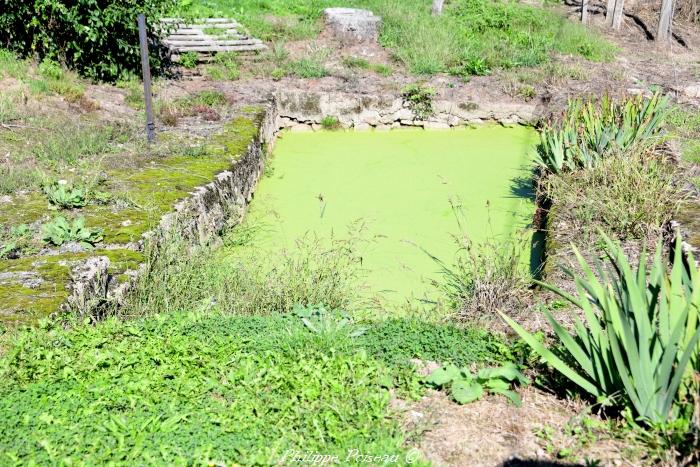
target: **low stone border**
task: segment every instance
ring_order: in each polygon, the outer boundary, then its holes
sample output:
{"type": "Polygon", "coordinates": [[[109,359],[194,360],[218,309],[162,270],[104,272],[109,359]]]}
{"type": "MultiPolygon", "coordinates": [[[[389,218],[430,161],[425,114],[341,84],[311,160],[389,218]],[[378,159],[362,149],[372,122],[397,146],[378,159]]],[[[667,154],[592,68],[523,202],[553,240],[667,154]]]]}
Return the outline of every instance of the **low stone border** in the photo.
{"type": "Polygon", "coordinates": [[[280,117],[280,127],[296,131],[310,131],[322,129],[321,123],[324,117],[335,117],[342,128],[387,130],[392,128],[407,127],[419,127],[427,129],[441,129],[492,122],[504,124],[525,124],[533,122],[540,116],[535,103],[477,103],[472,101],[458,102],[439,100],[433,102],[434,114],[426,120],[417,120],[409,106],[401,97],[381,95],[354,95],[332,92],[279,91],[274,97],[280,117]]]}

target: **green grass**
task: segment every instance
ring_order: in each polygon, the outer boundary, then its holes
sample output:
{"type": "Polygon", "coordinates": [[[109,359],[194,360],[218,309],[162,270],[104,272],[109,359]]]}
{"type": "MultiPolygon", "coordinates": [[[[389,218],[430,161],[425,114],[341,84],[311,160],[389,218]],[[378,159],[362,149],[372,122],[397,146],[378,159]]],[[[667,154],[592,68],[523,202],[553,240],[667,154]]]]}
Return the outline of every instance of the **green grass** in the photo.
{"type": "Polygon", "coordinates": [[[667,118],[668,125],[672,136],[678,138],[681,144],[682,156],[684,160],[693,164],[700,165],[700,113],[696,109],[684,108],[676,105],[672,110],[667,118]]]}
{"type": "MultiPolygon", "coordinates": [[[[490,0],[456,0],[447,3],[444,14],[439,17],[430,16],[430,0],[348,0],[342,6],[368,8],[383,18],[380,40],[382,45],[392,50],[395,58],[413,73],[430,75],[455,69],[468,74],[484,73],[493,68],[508,68],[539,65],[550,61],[552,53],[577,55],[593,61],[603,61],[611,59],[616,49],[609,43],[579,24],[569,21],[559,13],[547,7],[540,8],[511,1],[498,2],[490,0]]],[[[193,2],[187,10],[190,15],[201,16],[233,15],[242,21],[253,34],[266,40],[314,38],[320,30],[320,16],[323,8],[339,5],[331,0],[242,0],[234,4],[220,0],[193,2]]]]}
{"type": "Polygon", "coordinates": [[[165,314],[128,322],[111,319],[96,326],[77,326],[72,330],[55,329],[23,331],[0,361],[0,463],[81,464],[183,465],[192,463],[263,464],[278,462],[287,450],[294,449],[346,456],[349,449],[360,447],[367,454],[403,455],[405,436],[389,404],[391,387],[407,398],[421,393],[416,373],[405,365],[405,357],[420,354],[444,357],[455,351],[464,365],[499,357],[484,346],[481,332],[441,331],[415,324],[381,324],[355,339],[344,333],[315,334],[297,318],[288,316],[252,317],[193,314],[165,314]]]}

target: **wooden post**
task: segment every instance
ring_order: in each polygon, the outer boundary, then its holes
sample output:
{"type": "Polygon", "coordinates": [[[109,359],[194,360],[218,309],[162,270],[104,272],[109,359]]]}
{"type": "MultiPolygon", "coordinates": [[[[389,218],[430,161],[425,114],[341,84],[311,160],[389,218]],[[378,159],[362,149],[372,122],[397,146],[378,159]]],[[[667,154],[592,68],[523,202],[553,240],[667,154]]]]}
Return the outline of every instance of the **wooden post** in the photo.
{"type": "Polygon", "coordinates": [[[613,29],[618,30],[620,29],[622,23],[623,17],[624,0],[616,0],[614,12],[612,25],[613,29]]]}
{"type": "Polygon", "coordinates": [[[607,4],[606,13],[606,25],[616,30],[619,30],[622,22],[623,16],[624,0],[608,0],[607,4]]]}
{"type": "Polygon", "coordinates": [[[140,48],[144,89],[144,94],[146,118],[146,127],[147,139],[149,143],[153,142],[155,138],[155,128],[153,116],[152,102],[151,79],[149,58],[145,18],[144,14],[139,14],[137,18],[139,31],[140,48]]]}
{"type": "Polygon", "coordinates": [[[443,6],[445,0],[433,0],[432,7],[432,15],[435,16],[440,16],[442,13],[443,6]]]}
{"type": "Polygon", "coordinates": [[[582,0],[581,15],[581,22],[585,24],[587,24],[588,20],[588,10],[589,0],[582,0]]]}
{"type": "Polygon", "coordinates": [[[662,2],[657,32],[656,40],[662,42],[668,42],[672,36],[672,20],[674,8],[674,0],[663,0],[662,2]]]}
{"type": "Polygon", "coordinates": [[[607,0],[606,13],[605,22],[607,27],[612,27],[614,11],[615,7],[616,0],[607,0]]]}

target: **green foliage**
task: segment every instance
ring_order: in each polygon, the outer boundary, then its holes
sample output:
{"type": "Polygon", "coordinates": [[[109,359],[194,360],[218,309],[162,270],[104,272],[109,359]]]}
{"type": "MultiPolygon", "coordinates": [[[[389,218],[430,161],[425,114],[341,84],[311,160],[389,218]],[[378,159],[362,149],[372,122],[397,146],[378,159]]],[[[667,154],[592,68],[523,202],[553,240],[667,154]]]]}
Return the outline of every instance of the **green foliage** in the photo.
{"type": "Polygon", "coordinates": [[[523,260],[523,253],[529,251],[527,244],[528,238],[523,234],[510,239],[491,239],[475,244],[466,236],[456,237],[457,251],[452,265],[448,264],[430,254],[431,258],[437,263],[444,278],[438,286],[445,294],[460,319],[469,320],[491,319],[497,309],[511,309],[517,307],[530,282],[530,275],[527,262],[523,260]]]}
{"type": "Polygon", "coordinates": [[[14,194],[18,191],[26,189],[36,188],[40,185],[43,179],[43,174],[35,168],[31,167],[26,167],[19,164],[6,164],[2,163],[0,166],[0,194],[6,195],[9,194],[14,194]]]}
{"type": "MultiPolygon", "coordinates": [[[[76,462],[88,464],[190,464],[265,465],[282,463],[285,451],[292,449],[336,455],[345,460],[349,449],[360,447],[366,455],[402,454],[404,437],[389,405],[392,374],[387,367],[348,341],[310,332],[296,319],[189,314],[163,314],[149,319],[125,321],[111,319],[94,326],[73,325],[71,331],[58,327],[24,332],[0,360],[0,463],[53,464],[76,462]]],[[[417,376],[402,374],[417,382],[417,376]]]]}
{"type": "Polygon", "coordinates": [[[536,162],[554,174],[581,168],[590,168],[609,155],[626,151],[635,145],[648,144],[661,132],[668,105],[668,99],[657,92],[650,100],[639,96],[628,98],[618,102],[606,95],[598,104],[591,101],[584,103],[580,100],[570,101],[568,108],[561,118],[553,122],[546,123],[540,131],[540,143],[537,148],[536,162]]]}
{"type": "Polygon", "coordinates": [[[67,242],[76,242],[85,248],[91,248],[97,243],[102,241],[102,229],[94,229],[85,227],[85,217],[79,217],[71,222],[62,216],[57,216],[51,221],[42,225],[42,237],[45,242],[58,246],[60,246],[67,242]]]}
{"type": "MultiPolygon", "coordinates": [[[[324,240],[309,236],[298,240],[293,248],[262,254],[258,251],[240,251],[224,261],[212,261],[212,254],[204,251],[192,258],[182,255],[182,246],[176,241],[153,256],[149,255],[148,268],[140,277],[128,304],[119,311],[128,314],[145,314],[169,311],[187,311],[192,309],[211,308],[225,313],[248,314],[266,314],[291,311],[297,305],[309,306],[323,303],[327,308],[354,311],[361,305],[362,270],[357,239],[340,240],[336,239],[324,240]]],[[[246,240],[236,236],[242,230],[238,229],[224,240],[230,245],[238,245],[246,240]]]]}
{"type": "Polygon", "coordinates": [[[367,329],[355,342],[370,354],[392,365],[403,365],[414,359],[425,361],[447,362],[462,366],[477,362],[499,364],[511,358],[508,348],[499,338],[482,329],[474,327],[457,327],[451,324],[431,323],[413,319],[391,319],[373,323],[359,323],[367,329]]]}
{"type": "Polygon", "coordinates": [[[151,65],[157,70],[161,63],[155,27],[163,13],[175,3],[171,0],[147,0],[138,4],[128,0],[107,1],[101,0],[79,0],[68,4],[55,0],[7,0],[0,15],[0,30],[5,31],[4,45],[22,56],[37,56],[42,59],[58,60],[87,77],[104,80],[114,80],[128,72],[138,72],[140,65],[137,23],[135,19],[138,13],[144,13],[149,21],[149,35],[151,43],[151,65]]]}
{"type": "Polygon", "coordinates": [[[225,105],[228,101],[226,97],[223,92],[216,90],[204,90],[190,96],[187,100],[191,105],[203,105],[212,107],[225,105]]]}
{"type": "MultiPolygon", "coordinates": [[[[382,45],[392,50],[395,59],[402,63],[414,74],[432,74],[460,69],[459,75],[468,76],[471,72],[484,73],[491,69],[538,65],[548,62],[553,52],[582,56],[590,60],[600,61],[611,59],[615,51],[613,46],[583,26],[569,20],[553,9],[531,6],[512,1],[474,0],[455,0],[447,3],[442,16],[431,17],[429,4],[422,0],[349,0],[346,6],[369,9],[383,18],[380,39],[382,45]]],[[[256,0],[242,0],[232,3],[221,0],[211,0],[207,2],[189,2],[184,10],[193,15],[213,16],[232,15],[241,20],[251,31],[253,35],[268,40],[313,38],[319,33],[318,20],[324,8],[339,5],[331,0],[270,0],[263,2],[256,0]]]]}
{"type": "Polygon", "coordinates": [[[639,153],[633,150],[630,154],[607,157],[588,170],[578,170],[547,178],[546,189],[549,197],[557,208],[558,216],[568,224],[572,230],[593,239],[598,228],[609,234],[621,239],[640,238],[655,238],[678,211],[686,195],[676,181],[677,174],[675,168],[645,152],[639,153]]]}
{"type": "Polygon", "coordinates": [[[296,305],[292,310],[292,314],[300,319],[309,330],[315,333],[337,338],[340,335],[352,338],[360,336],[365,332],[366,328],[354,326],[351,316],[347,313],[340,310],[328,310],[322,305],[296,305]]]}
{"type": "Polygon", "coordinates": [[[438,389],[448,389],[454,400],[460,404],[466,404],[480,399],[484,393],[491,393],[504,395],[511,402],[518,407],[522,404],[519,395],[510,388],[514,384],[529,384],[529,380],[521,373],[515,364],[509,363],[500,367],[480,369],[475,376],[468,368],[460,368],[456,365],[450,364],[436,370],[424,380],[425,383],[438,389]]]}
{"type": "Polygon", "coordinates": [[[642,254],[636,270],[630,265],[622,249],[603,234],[607,258],[612,268],[612,275],[599,264],[595,274],[580,254],[575,250],[583,275],[579,276],[566,269],[576,284],[578,297],[550,285],[542,284],[582,310],[585,317],[585,323],[574,315],[574,331],[573,335],[546,311],[544,312],[567,357],[562,358],[547,348],[511,319],[502,314],[507,323],[550,364],[569,379],[594,396],[621,396],[622,403],[632,408],[636,416],[647,423],[660,424],[676,418],[679,388],[685,388],[691,367],[698,371],[700,328],[700,274],[691,255],[686,268],[679,238],[676,244],[672,267],[669,274],[662,258],[663,248],[659,245],[649,270],[646,254],[642,254]],[[566,362],[576,362],[575,366],[566,362]]]}
{"type": "Polygon", "coordinates": [[[4,48],[0,48],[0,77],[9,77],[18,79],[23,78],[27,75],[28,69],[27,61],[19,60],[13,52],[4,48]]]}
{"type": "Polygon", "coordinates": [[[435,90],[432,88],[422,83],[414,83],[406,86],[401,90],[401,94],[404,101],[412,111],[417,120],[425,120],[434,114],[433,101],[435,94],[435,90]]]}
{"type": "Polygon", "coordinates": [[[0,236],[0,259],[11,258],[18,258],[22,253],[31,248],[32,232],[29,226],[25,224],[21,224],[16,226],[11,226],[9,232],[0,236]]]}
{"type": "Polygon", "coordinates": [[[180,64],[185,68],[189,69],[193,69],[197,66],[198,60],[198,53],[190,51],[185,53],[180,56],[180,64]]]}
{"type": "Polygon", "coordinates": [[[216,55],[212,64],[208,65],[205,69],[205,74],[215,80],[237,80],[240,76],[240,72],[235,53],[223,52],[216,55]]]}
{"type": "Polygon", "coordinates": [[[325,116],[321,119],[320,123],[323,128],[327,130],[335,130],[340,129],[341,125],[337,117],[331,116],[325,116]]]}
{"type": "Polygon", "coordinates": [[[370,63],[365,59],[360,57],[352,56],[347,56],[342,58],[343,65],[349,68],[370,69],[370,63]]]}
{"type": "Polygon", "coordinates": [[[81,186],[74,186],[66,182],[55,182],[50,184],[44,185],[43,190],[49,202],[54,209],[64,209],[79,208],[85,206],[87,202],[86,198],[87,194],[87,190],[81,186]]]}
{"type": "Polygon", "coordinates": [[[124,138],[128,133],[128,128],[118,125],[99,125],[91,122],[77,121],[47,121],[46,124],[52,126],[49,132],[43,134],[41,139],[29,149],[29,155],[50,166],[59,168],[63,165],[74,165],[87,157],[101,155],[113,149],[115,144],[124,138]]]}
{"type": "Polygon", "coordinates": [[[327,76],[329,74],[323,63],[323,59],[317,56],[311,56],[309,57],[305,57],[292,62],[288,66],[289,73],[299,78],[321,78],[327,76]]]}
{"type": "Polygon", "coordinates": [[[48,58],[44,58],[41,62],[38,67],[38,71],[41,76],[45,78],[55,80],[59,80],[63,78],[63,71],[59,63],[55,61],[48,58]]]}
{"type": "Polygon", "coordinates": [[[276,81],[280,80],[286,76],[286,72],[284,69],[280,68],[276,68],[271,71],[271,78],[276,81]]]}

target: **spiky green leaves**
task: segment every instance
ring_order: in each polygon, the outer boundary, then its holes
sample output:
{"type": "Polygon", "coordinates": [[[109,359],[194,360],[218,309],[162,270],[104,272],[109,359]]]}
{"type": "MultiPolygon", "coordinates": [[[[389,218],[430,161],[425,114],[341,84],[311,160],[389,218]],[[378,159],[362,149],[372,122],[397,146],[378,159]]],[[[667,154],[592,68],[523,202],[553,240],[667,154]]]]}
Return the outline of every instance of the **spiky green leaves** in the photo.
{"type": "Polygon", "coordinates": [[[574,316],[574,329],[571,333],[558,323],[550,313],[546,312],[546,316],[563,348],[577,365],[573,366],[566,363],[511,319],[500,314],[526,342],[551,365],[574,383],[595,396],[622,394],[624,404],[631,406],[639,418],[652,423],[663,423],[674,417],[672,409],[691,362],[694,367],[698,366],[698,343],[700,336],[698,317],[700,306],[700,275],[691,255],[683,257],[680,236],[676,243],[670,274],[662,257],[663,247],[659,245],[648,269],[648,257],[643,253],[636,268],[631,266],[621,247],[601,232],[610,269],[606,269],[597,263],[595,274],[578,251],[574,249],[582,274],[567,271],[576,284],[577,296],[573,296],[551,285],[540,284],[582,309],[584,320],[574,316]]]}

